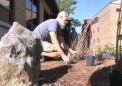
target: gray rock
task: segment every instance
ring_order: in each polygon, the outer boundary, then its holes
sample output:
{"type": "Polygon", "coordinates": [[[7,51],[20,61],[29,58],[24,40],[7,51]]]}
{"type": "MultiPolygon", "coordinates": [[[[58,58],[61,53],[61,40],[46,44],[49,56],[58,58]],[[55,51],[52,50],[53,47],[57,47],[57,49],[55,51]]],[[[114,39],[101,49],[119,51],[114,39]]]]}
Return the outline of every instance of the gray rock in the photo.
{"type": "Polygon", "coordinates": [[[21,25],[16,22],[15,22],[11,28],[10,28],[9,32],[2,37],[0,44],[0,86],[37,86],[38,76],[40,72],[40,55],[42,51],[42,46],[39,39],[36,39],[36,34],[32,32],[25,28],[21,25]]]}

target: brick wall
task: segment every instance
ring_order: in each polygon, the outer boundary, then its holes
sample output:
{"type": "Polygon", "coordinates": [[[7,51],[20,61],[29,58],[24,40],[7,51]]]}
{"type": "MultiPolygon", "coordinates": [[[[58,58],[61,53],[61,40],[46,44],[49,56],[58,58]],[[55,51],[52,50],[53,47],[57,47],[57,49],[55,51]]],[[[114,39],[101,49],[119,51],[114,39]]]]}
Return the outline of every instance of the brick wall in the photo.
{"type": "Polygon", "coordinates": [[[19,22],[19,23],[25,27],[26,27],[26,0],[13,0],[13,21],[19,22]]]}
{"type": "Polygon", "coordinates": [[[39,21],[41,24],[44,20],[44,8],[49,14],[53,14],[52,13],[50,9],[47,4],[46,4],[44,0],[40,0],[39,3],[40,3],[39,8],[39,12],[40,10],[39,15],[42,15],[40,16],[39,17],[39,21]]]}
{"type": "MultiPolygon", "coordinates": [[[[14,0],[13,3],[13,9],[14,7],[13,12],[13,21],[19,22],[20,24],[26,27],[26,18],[27,20],[26,15],[30,15],[28,14],[26,14],[26,10],[27,12],[26,7],[26,0],[14,0]]],[[[45,0],[40,0],[38,1],[39,5],[38,8],[39,6],[38,10],[39,10],[38,16],[39,14],[38,19],[39,23],[42,23],[44,20],[44,9],[46,9],[46,10],[49,14],[53,14],[52,13],[50,9],[46,3],[45,4],[45,0]]],[[[33,15],[34,17],[36,16],[34,15],[33,15]]]]}
{"type": "Polygon", "coordinates": [[[100,45],[104,47],[106,45],[111,45],[109,46],[114,45],[115,45],[116,39],[117,23],[119,13],[118,15],[116,12],[116,8],[120,8],[120,5],[118,4],[110,4],[108,5],[95,16],[92,18],[93,20],[97,17],[99,17],[99,21],[97,23],[93,24],[91,28],[92,32],[92,34],[91,45],[93,49],[97,49],[97,46],[100,45]],[[93,34],[93,29],[95,32],[95,34],[93,34]],[[98,37],[100,41],[99,42],[98,44],[98,37]],[[99,31],[98,33],[98,29],[99,27],[99,31]],[[94,41],[95,39],[95,43],[94,41]]]}

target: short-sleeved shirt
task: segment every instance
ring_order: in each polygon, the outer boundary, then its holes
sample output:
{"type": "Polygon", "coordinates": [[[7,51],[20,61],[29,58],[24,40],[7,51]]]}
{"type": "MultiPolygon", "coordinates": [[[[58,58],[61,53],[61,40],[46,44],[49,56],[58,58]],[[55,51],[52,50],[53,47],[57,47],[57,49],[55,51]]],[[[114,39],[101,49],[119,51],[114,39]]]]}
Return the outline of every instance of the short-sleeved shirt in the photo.
{"type": "Polygon", "coordinates": [[[44,22],[40,24],[35,28],[34,33],[36,33],[38,39],[39,37],[40,40],[49,41],[51,39],[50,36],[49,32],[52,31],[56,33],[59,38],[61,36],[61,32],[60,28],[58,24],[58,20],[56,19],[50,19],[48,20],[47,20],[44,22]]]}

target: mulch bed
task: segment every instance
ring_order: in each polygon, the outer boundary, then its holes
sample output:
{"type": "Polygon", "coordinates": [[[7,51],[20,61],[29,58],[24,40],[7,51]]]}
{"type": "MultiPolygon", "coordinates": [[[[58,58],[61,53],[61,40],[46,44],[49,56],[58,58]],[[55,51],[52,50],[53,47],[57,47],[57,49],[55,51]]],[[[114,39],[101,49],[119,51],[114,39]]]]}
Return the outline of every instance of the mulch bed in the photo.
{"type": "Polygon", "coordinates": [[[109,86],[109,83],[108,74],[111,70],[111,66],[112,66],[114,70],[115,66],[115,61],[113,56],[111,59],[106,59],[101,62],[97,62],[96,60],[95,65],[96,66],[86,66],[86,59],[78,61],[76,64],[70,64],[66,65],[62,60],[58,61],[52,60],[54,61],[47,61],[43,63],[41,63],[41,68],[39,80],[38,82],[40,86],[109,86]]]}

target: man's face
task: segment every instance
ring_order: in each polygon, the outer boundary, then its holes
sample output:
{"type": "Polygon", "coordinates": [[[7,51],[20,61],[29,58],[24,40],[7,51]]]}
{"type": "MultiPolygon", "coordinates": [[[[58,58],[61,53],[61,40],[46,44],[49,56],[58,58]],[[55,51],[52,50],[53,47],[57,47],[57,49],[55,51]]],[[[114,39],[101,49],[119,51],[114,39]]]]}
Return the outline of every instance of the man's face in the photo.
{"type": "Polygon", "coordinates": [[[60,16],[60,22],[59,20],[60,27],[61,29],[65,29],[66,24],[68,23],[68,19],[64,16],[60,16]]]}
{"type": "Polygon", "coordinates": [[[72,28],[72,31],[75,32],[75,30],[76,29],[72,28]]]}

